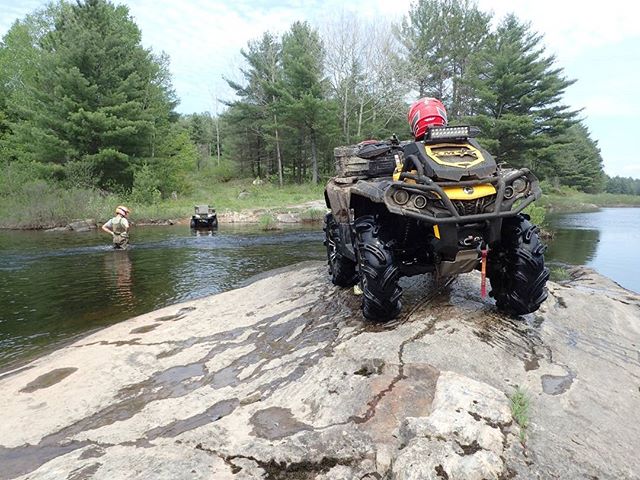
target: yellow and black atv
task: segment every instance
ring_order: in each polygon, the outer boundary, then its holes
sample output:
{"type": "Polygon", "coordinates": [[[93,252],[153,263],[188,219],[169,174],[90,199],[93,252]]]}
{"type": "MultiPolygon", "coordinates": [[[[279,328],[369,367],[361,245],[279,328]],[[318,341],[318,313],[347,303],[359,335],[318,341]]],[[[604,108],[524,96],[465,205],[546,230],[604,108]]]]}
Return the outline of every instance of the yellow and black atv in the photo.
{"type": "Polygon", "coordinates": [[[396,140],[335,148],[337,174],[326,185],[325,200],[330,211],[325,218],[326,244],[330,275],[334,284],[345,287],[359,284],[363,294],[362,307],[365,318],[376,320],[389,320],[401,311],[401,289],[398,283],[400,277],[432,272],[440,278],[479,269],[482,273],[481,295],[485,294],[485,276],[490,279],[491,293],[499,309],[517,315],[535,312],[547,296],[546,283],[550,274],[544,264],[544,246],[538,238],[538,230],[521,211],[541,195],[538,179],[527,169],[502,169],[473,137],[473,126],[438,126],[429,128],[423,140],[401,144],[396,140]]]}

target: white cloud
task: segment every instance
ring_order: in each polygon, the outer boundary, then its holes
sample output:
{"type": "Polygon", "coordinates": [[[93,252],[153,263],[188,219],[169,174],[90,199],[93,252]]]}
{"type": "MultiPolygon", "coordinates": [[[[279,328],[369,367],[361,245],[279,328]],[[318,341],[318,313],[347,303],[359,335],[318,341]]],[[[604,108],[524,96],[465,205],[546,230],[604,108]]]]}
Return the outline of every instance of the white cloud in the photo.
{"type": "Polygon", "coordinates": [[[616,175],[625,177],[629,177],[640,178],[640,164],[636,163],[637,164],[627,164],[620,167],[619,171],[616,175]]]}
{"type": "Polygon", "coordinates": [[[0,16],[0,36],[4,36],[4,35],[15,21],[24,17],[28,14],[33,12],[46,4],[41,0],[23,0],[19,2],[8,0],[0,0],[0,10],[2,13],[0,16]]]}
{"type": "Polygon", "coordinates": [[[143,44],[153,47],[156,52],[163,51],[169,54],[176,91],[182,102],[178,109],[183,112],[211,110],[212,96],[229,97],[231,93],[222,76],[241,82],[237,69],[241,63],[240,50],[246,48],[248,41],[260,38],[265,31],[280,35],[290,28],[291,24],[297,20],[318,24],[332,17],[339,11],[354,11],[368,18],[395,19],[407,11],[409,0],[400,0],[400,4],[381,0],[373,0],[369,3],[353,2],[346,4],[339,0],[320,1],[292,0],[281,2],[239,1],[235,2],[198,0],[178,4],[172,0],[131,0],[119,2],[128,5],[131,14],[143,33],[143,44]]]}
{"type": "Polygon", "coordinates": [[[626,101],[614,95],[608,95],[605,94],[601,95],[588,97],[576,102],[575,108],[584,108],[584,115],[590,118],[607,118],[613,120],[623,117],[629,117],[637,115],[639,110],[637,104],[632,101],[626,101]]]}
{"type": "MultiPolygon", "coordinates": [[[[296,20],[307,20],[317,26],[343,12],[353,12],[369,20],[379,19],[383,22],[398,20],[408,12],[412,0],[353,0],[349,3],[338,0],[237,0],[195,0],[179,2],[172,0],[114,0],[129,6],[131,14],[142,31],[144,44],[153,48],[156,52],[165,51],[170,55],[175,88],[183,103],[179,109],[184,112],[207,109],[208,91],[229,92],[221,76],[237,76],[237,70],[231,70],[239,64],[239,51],[252,39],[257,39],[267,30],[280,35],[296,20]]],[[[596,47],[615,43],[625,38],[640,37],[640,24],[637,20],[640,4],[619,0],[610,0],[604,8],[575,0],[538,0],[534,3],[529,0],[479,0],[479,7],[484,10],[492,10],[498,17],[512,11],[523,20],[531,21],[533,29],[543,33],[550,51],[557,54],[561,61],[578,56],[596,47]]],[[[28,0],[17,3],[0,0],[3,13],[0,25],[0,34],[4,33],[15,19],[19,18],[45,4],[45,0],[28,0]]],[[[584,99],[581,106],[593,103],[588,99],[584,99]]]]}
{"type": "Polygon", "coordinates": [[[572,0],[537,0],[533,2],[529,0],[479,0],[479,5],[482,9],[491,10],[499,17],[511,12],[516,14],[520,19],[531,22],[534,30],[545,35],[545,42],[553,53],[557,53],[563,61],[586,52],[591,48],[614,44],[631,37],[640,38],[640,23],[638,19],[640,12],[640,3],[623,0],[610,0],[603,2],[572,0]]]}

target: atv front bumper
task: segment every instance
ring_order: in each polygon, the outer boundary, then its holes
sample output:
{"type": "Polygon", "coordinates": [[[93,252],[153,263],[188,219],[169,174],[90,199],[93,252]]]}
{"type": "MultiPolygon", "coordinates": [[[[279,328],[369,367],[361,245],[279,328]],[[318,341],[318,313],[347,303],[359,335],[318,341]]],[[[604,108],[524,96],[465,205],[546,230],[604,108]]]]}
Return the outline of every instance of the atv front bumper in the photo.
{"type": "Polygon", "coordinates": [[[399,181],[390,182],[385,190],[383,198],[386,207],[392,213],[417,219],[429,223],[437,224],[477,222],[515,216],[542,195],[537,178],[527,168],[511,170],[501,175],[473,180],[454,182],[436,182],[426,176],[413,173],[402,173],[399,181]],[[492,184],[496,193],[471,200],[452,200],[445,191],[454,188],[462,188],[472,193],[477,188],[492,184]]]}

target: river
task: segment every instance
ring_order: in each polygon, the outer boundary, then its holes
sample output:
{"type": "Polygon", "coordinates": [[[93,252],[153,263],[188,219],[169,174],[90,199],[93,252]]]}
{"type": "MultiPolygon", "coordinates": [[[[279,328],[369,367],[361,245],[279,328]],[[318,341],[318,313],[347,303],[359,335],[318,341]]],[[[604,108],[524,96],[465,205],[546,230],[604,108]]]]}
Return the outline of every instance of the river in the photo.
{"type": "Polygon", "coordinates": [[[597,212],[587,213],[563,214],[549,217],[550,228],[554,231],[554,239],[550,242],[545,257],[548,264],[586,265],[593,268],[602,274],[612,279],[625,288],[640,293],[640,252],[636,249],[640,244],[640,208],[604,208],[597,212]]]}
{"type": "Polygon", "coordinates": [[[299,227],[266,232],[254,227],[236,227],[225,225],[219,231],[194,234],[185,226],[160,226],[135,228],[132,233],[133,247],[127,251],[113,251],[110,247],[110,238],[103,233],[0,231],[0,368],[33,355],[80,334],[165,306],[235,288],[254,275],[305,260],[321,260],[325,258],[321,226],[299,227]]]}
{"type": "MultiPolygon", "coordinates": [[[[266,232],[255,227],[222,225],[218,232],[194,235],[186,226],[142,227],[134,229],[132,237],[133,247],[126,252],[110,250],[109,237],[102,233],[0,231],[0,369],[47,350],[76,336],[161,307],[235,288],[256,274],[306,260],[323,260],[325,256],[321,227],[317,225],[266,232]]],[[[630,289],[640,293],[640,254],[634,249],[640,242],[640,208],[606,209],[595,213],[562,215],[549,219],[556,234],[546,255],[548,264],[584,264],[592,267],[630,289]]]]}

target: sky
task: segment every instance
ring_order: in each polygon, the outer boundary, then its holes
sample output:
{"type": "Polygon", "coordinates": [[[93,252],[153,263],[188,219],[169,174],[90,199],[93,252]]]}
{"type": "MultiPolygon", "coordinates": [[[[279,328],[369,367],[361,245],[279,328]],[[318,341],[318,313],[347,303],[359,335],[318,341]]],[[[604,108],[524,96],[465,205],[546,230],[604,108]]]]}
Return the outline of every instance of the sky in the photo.
{"type": "MultiPolygon", "coordinates": [[[[580,0],[477,0],[481,10],[494,12],[497,18],[513,12],[522,20],[530,22],[533,30],[543,34],[547,53],[555,55],[566,76],[578,81],[567,89],[564,102],[575,109],[582,109],[581,115],[602,152],[606,174],[640,178],[640,156],[633,146],[640,109],[639,81],[640,75],[640,3],[627,0],[611,0],[604,2],[580,0]]],[[[177,109],[180,113],[221,112],[224,106],[216,99],[229,99],[231,94],[223,77],[241,81],[239,70],[242,66],[240,51],[250,40],[259,38],[267,30],[275,34],[284,33],[295,20],[306,20],[314,26],[320,26],[343,12],[354,12],[367,20],[398,21],[408,12],[412,0],[219,0],[111,0],[118,4],[127,4],[132,17],[141,30],[143,44],[158,53],[164,51],[170,55],[174,87],[181,102],[177,109]]],[[[46,4],[45,0],[0,0],[0,36],[4,36],[12,23],[46,4]]]]}

